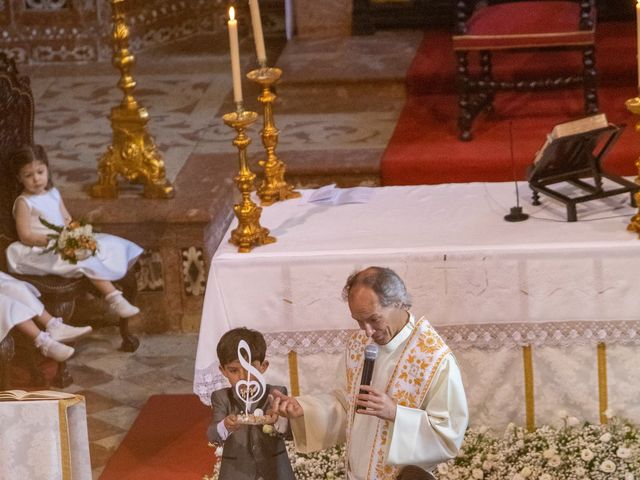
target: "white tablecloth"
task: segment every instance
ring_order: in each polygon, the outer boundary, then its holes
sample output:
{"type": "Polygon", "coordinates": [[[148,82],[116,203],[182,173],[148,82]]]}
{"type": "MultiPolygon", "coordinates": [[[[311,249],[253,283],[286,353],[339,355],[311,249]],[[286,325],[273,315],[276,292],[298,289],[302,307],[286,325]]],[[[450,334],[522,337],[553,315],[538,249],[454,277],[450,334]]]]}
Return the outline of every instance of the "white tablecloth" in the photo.
{"type": "Polygon", "coordinates": [[[225,385],[218,372],[215,348],[219,337],[231,327],[246,326],[266,333],[271,354],[294,350],[301,354],[341,351],[349,329],[356,328],[340,295],[345,280],[354,270],[373,265],[390,266],[404,279],[413,298],[413,313],[427,316],[455,350],[468,347],[491,348],[528,344],[551,345],[598,341],[627,345],[640,343],[640,301],[638,277],[640,270],[640,240],[625,228],[635,209],[630,207],[628,194],[578,206],[578,222],[568,224],[564,207],[543,196],[543,206],[531,207],[528,185],[520,184],[521,203],[532,218],[522,223],[508,223],[502,218],[516,202],[514,183],[475,184],[376,188],[369,203],[330,206],[307,203],[311,191],[303,191],[303,198],[279,203],[263,209],[261,224],[270,229],[278,241],[241,255],[225,236],[211,262],[197,350],[194,390],[206,402],[212,389],[225,385]]]}
{"type": "Polygon", "coordinates": [[[0,479],[61,480],[91,480],[92,476],[89,451],[85,401],[80,397],[68,400],[40,400],[0,401],[0,479]]]}

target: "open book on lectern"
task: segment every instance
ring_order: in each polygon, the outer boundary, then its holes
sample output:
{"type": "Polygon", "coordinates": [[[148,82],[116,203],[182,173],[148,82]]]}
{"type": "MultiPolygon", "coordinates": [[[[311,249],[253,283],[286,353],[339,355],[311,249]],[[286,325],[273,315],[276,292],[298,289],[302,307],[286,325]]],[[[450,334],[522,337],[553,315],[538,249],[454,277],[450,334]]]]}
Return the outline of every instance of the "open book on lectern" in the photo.
{"type": "Polygon", "coordinates": [[[640,190],[640,186],[620,176],[605,172],[601,165],[603,159],[621,135],[625,125],[616,125],[608,123],[605,114],[597,114],[556,125],[549,134],[545,143],[527,170],[527,179],[533,194],[532,205],[540,205],[539,195],[543,194],[565,204],[567,209],[567,222],[577,221],[576,205],[586,202],[624,193],[631,193],[631,204],[635,206],[634,193],[640,190]],[[575,189],[572,194],[563,187],[567,184],[575,189]]]}
{"type": "Polygon", "coordinates": [[[545,143],[537,153],[534,159],[534,165],[538,163],[544,155],[549,146],[559,139],[570,136],[607,128],[609,123],[604,113],[597,114],[562,123],[555,126],[547,136],[545,143]]]}

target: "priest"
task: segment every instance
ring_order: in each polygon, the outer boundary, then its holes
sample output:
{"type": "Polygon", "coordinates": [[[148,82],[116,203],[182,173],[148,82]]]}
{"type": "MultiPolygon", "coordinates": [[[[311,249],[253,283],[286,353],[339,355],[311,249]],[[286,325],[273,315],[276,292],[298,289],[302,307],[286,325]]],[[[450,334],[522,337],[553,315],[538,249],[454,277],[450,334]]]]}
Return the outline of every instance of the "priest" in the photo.
{"type": "Polygon", "coordinates": [[[350,337],[334,390],[321,395],[290,397],[276,392],[272,407],[280,414],[290,419],[296,448],[305,453],[327,448],[346,441],[347,480],[389,480],[398,478],[403,468],[410,465],[430,472],[440,463],[455,457],[459,451],[468,422],[468,409],[459,367],[451,351],[425,318],[417,318],[410,312],[411,302],[403,280],[391,269],[379,267],[371,267],[349,276],[343,291],[343,297],[348,303],[350,311],[360,330],[350,337]],[[361,384],[365,347],[373,342],[379,346],[369,386],[361,384]]]}

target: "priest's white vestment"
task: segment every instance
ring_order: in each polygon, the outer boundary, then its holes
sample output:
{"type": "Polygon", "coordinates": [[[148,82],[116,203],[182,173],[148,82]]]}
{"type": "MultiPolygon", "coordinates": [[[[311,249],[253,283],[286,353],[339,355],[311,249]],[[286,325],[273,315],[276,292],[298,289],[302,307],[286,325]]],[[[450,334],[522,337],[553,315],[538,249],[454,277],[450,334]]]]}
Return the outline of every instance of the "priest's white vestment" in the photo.
{"type": "MultiPolygon", "coordinates": [[[[398,402],[395,421],[391,422],[372,416],[355,413],[351,423],[348,416],[353,412],[347,370],[350,361],[348,350],[337,374],[337,388],[329,393],[311,396],[302,396],[297,398],[304,411],[304,416],[290,421],[296,446],[300,452],[310,452],[326,448],[347,441],[347,480],[372,480],[382,478],[395,478],[399,467],[406,465],[416,465],[426,470],[431,470],[438,464],[456,456],[461,445],[468,422],[468,409],[460,371],[454,356],[447,348],[431,371],[426,368],[427,389],[416,407],[403,406],[398,402]],[[382,449],[380,459],[374,461],[376,444],[382,449]],[[374,465],[376,461],[385,464],[384,473],[374,465]]],[[[437,336],[424,318],[416,322],[414,315],[410,315],[409,321],[399,333],[386,345],[380,345],[371,383],[373,387],[389,393],[392,389],[390,382],[397,374],[399,364],[406,359],[408,345],[419,334],[415,331],[417,323],[430,329],[437,336]]]]}

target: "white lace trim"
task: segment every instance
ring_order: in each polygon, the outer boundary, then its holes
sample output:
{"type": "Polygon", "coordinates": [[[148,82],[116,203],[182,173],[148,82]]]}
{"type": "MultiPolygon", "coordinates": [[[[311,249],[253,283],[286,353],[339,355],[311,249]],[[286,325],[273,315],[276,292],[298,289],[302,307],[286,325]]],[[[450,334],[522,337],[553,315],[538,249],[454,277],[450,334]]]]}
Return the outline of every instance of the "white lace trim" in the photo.
{"type": "MultiPolygon", "coordinates": [[[[488,324],[434,327],[454,352],[473,348],[485,350],[504,348],[510,349],[530,345],[536,347],[551,346],[562,347],[603,343],[610,345],[640,346],[640,321],[577,321],[570,322],[488,324]]],[[[278,332],[265,334],[268,350],[267,355],[285,355],[294,350],[300,355],[307,355],[319,353],[338,353],[344,351],[349,335],[355,330],[323,330],[306,332],[278,332]]],[[[210,396],[212,391],[228,386],[226,379],[219,371],[217,363],[205,369],[195,371],[194,391],[206,405],[210,405],[210,396]]]]}

